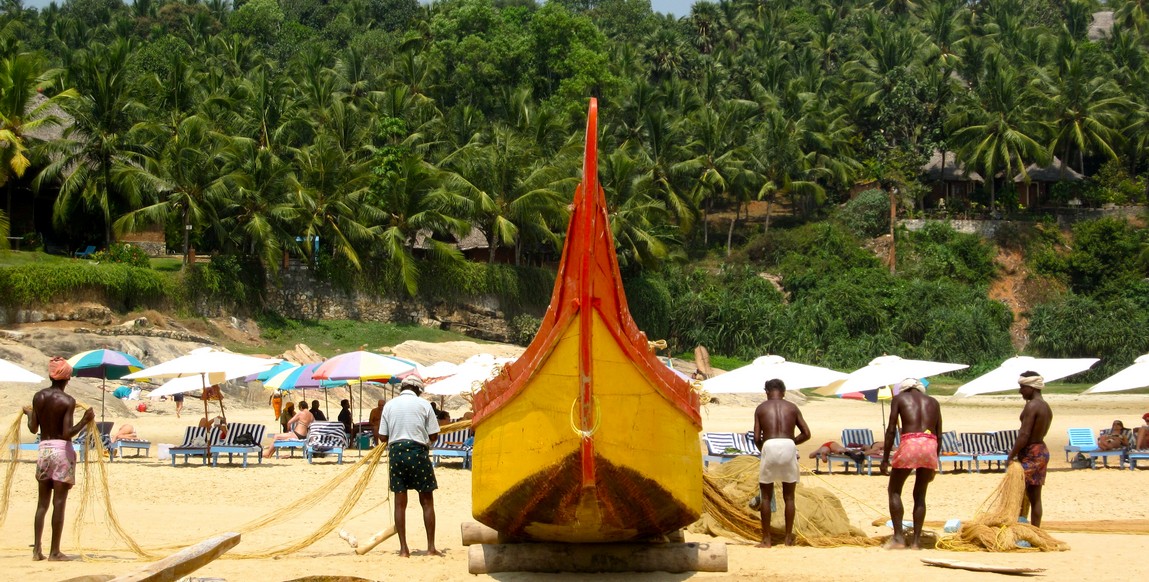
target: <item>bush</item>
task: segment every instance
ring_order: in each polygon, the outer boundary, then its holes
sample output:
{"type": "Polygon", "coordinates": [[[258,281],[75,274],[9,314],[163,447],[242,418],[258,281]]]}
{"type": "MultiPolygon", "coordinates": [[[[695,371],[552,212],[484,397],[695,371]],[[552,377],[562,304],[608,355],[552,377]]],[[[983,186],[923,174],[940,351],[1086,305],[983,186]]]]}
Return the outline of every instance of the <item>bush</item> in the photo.
{"type": "Polygon", "coordinates": [[[173,279],[169,276],[147,269],[142,269],[121,264],[93,264],[86,261],[62,264],[30,264],[0,268],[0,288],[5,290],[0,300],[6,305],[17,307],[64,301],[80,301],[85,300],[100,301],[124,311],[140,308],[162,308],[173,288],[173,279]]]}
{"type": "Polygon", "coordinates": [[[238,257],[234,255],[214,255],[208,265],[189,264],[180,273],[181,288],[186,301],[197,307],[198,311],[203,312],[208,303],[217,303],[219,307],[248,314],[258,313],[262,310],[266,281],[262,267],[257,260],[238,257]]]}
{"type": "Polygon", "coordinates": [[[510,328],[513,337],[516,344],[523,346],[529,345],[541,327],[541,319],[527,314],[520,314],[511,319],[510,328]]]}
{"type": "Polygon", "coordinates": [[[856,235],[861,237],[874,238],[889,232],[890,224],[890,206],[889,195],[882,190],[872,189],[862,192],[846,203],[838,213],[838,217],[846,227],[856,235]]]}
{"type": "Polygon", "coordinates": [[[959,233],[946,223],[930,222],[919,232],[908,232],[898,247],[898,266],[903,275],[914,276],[929,280],[949,280],[974,285],[988,285],[995,276],[997,268],[994,260],[995,248],[976,235],[959,233]]]}
{"type": "Polygon", "coordinates": [[[115,263],[124,264],[140,268],[150,268],[149,258],[145,251],[133,245],[125,243],[114,243],[109,248],[95,252],[92,256],[92,260],[102,263],[115,263]]]}
{"type": "Polygon", "coordinates": [[[1139,356],[1149,351],[1149,336],[1143,332],[1149,327],[1149,301],[1142,296],[1149,290],[1149,285],[1142,285],[1132,293],[1141,297],[1141,302],[1126,297],[1105,301],[1078,295],[1070,295],[1059,301],[1037,306],[1032,311],[1029,327],[1030,347],[1038,357],[1067,358],[1097,357],[1102,360],[1082,376],[1075,376],[1076,381],[1092,382],[1100,380],[1131,364],[1139,356]]]}
{"type": "Polygon", "coordinates": [[[629,309],[639,329],[645,332],[648,338],[652,341],[669,338],[671,331],[671,320],[673,316],[671,295],[666,283],[660,275],[645,273],[641,275],[624,280],[624,287],[629,309]]]}
{"type": "Polygon", "coordinates": [[[1073,229],[1073,242],[1072,249],[1066,258],[1066,270],[1072,290],[1080,293],[1118,292],[1144,276],[1137,268],[1137,261],[1142,252],[1144,232],[1136,229],[1123,220],[1112,218],[1103,218],[1099,220],[1078,222],[1073,229]]]}

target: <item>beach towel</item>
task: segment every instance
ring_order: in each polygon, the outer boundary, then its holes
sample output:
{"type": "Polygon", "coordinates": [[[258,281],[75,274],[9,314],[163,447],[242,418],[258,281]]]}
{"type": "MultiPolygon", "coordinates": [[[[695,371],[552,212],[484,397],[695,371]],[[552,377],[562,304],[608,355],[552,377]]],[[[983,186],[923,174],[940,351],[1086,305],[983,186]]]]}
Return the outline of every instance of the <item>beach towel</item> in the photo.
{"type": "Polygon", "coordinates": [[[901,443],[891,459],[891,466],[896,469],[925,469],[938,470],[938,445],[936,436],[929,433],[906,433],[901,436],[901,443]]]}
{"type": "Polygon", "coordinates": [[[51,481],[63,483],[70,487],[75,484],[75,473],[76,455],[71,442],[64,440],[53,439],[39,442],[39,455],[36,465],[36,480],[41,481],[51,481]]]}
{"type": "Polygon", "coordinates": [[[799,474],[797,458],[797,450],[793,440],[784,438],[766,440],[763,444],[760,455],[759,483],[772,483],[776,482],[795,483],[799,481],[799,474]]]}

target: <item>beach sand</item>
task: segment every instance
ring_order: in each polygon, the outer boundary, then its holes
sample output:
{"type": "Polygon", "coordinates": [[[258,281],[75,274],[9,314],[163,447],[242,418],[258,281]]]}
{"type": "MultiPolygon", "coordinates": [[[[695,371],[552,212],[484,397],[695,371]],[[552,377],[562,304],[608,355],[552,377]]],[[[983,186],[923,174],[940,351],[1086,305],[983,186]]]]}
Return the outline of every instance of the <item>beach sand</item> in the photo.
{"type": "MultiPolygon", "coordinates": [[[[157,461],[155,446],[149,458],[119,460],[108,466],[111,501],[123,527],[144,547],[183,546],[235,528],[276,509],[296,503],[299,515],[275,530],[247,533],[235,552],[256,552],[298,539],[315,530],[335,509],[349,487],[324,492],[320,486],[355,461],[358,452],[349,451],[342,466],[327,458],[310,465],[299,457],[274,459],[242,468],[239,463],[216,468],[157,461]]],[[[1060,580],[1137,577],[1149,571],[1142,556],[1149,537],[1136,534],[1053,533],[1073,548],[1063,553],[959,553],[940,551],[890,551],[873,548],[792,548],[758,549],[740,542],[687,533],[687,541],[727,541],[729,557],[728,573],[650,574],[641,579],[775,580],[907,580],[945,577],[950,580],[983,580],[987,574],[932,568],[919,563],[921,558],[964,560],[988,564],[1046,568],[1047,579],[1060,580]]],[[[358,556],[334,533],[284,558],[255,560],[219,559],[196,572],[192,578],[279,581],[314,575],[355,576],[375,580],[455,580],[467,578],[467,548],[460,544],[459,525],[470,516],[470,474],[453,458],[437,469],[437,542],[445,557],[422,555],[427,543],[415,495],[408,510],[409,541],[416,555],[409,559],[398,558],[396,537],[364,556],[358,556]]],[[[1113,520],[1115,529],[1132,520],[1149,520],[1149,470],[1070,470],[1063,453],[1067,427],[1104,428],[1117,417],[1132,427],[1149,407],[1144,396],[1051,396],[1055,416],[1048,440],[1053,455],[1044,496],[1046,522],[1113,520]]],[[[95,522],[83,528],[80,542],[99,557],[97,561],[64,563],[32,562],[29,547],[36,494],[31,453],[23,453],[17,471],[7,518],[0,531],[0,568],[21,581],[58,580],[89,574],[120,574],[141,566],[95,522]]],[[[886,477],[848,474],[816,475],[803,473],[803,484],[828,488],[840,497],[852,523],[872,535],[889,534],[889,529],[870,525],[876,518],[886,519],[886,477]]],[[[969,520],[1003,477],[1001,471],[941,475],[930,486],[927,521],[969,520]]],[[[814,435],[799,448],[805,467],[814,468],[806,455],[825,440],[837,440],[842,427],[881,429],[881,408],[875,404],[819,398],[801,406],[814,435]]],[[[1021,397],[1006,395],[942,401],[945,430],[990,431],[1017,428],[1021,397]]],[[[176,419],[172,402],[159,403],[157,411],[125,419],[154,443],[176,443],[195,420],[198,401],[188,400],[184,418],[176,419]]],[[[391,512],[381,473],[342,526],[362,540],[391,524],[391,512]]],[[[746,431],[752,426],[753,397],[740,397],[704,408],[703,431],[746,431]]],[[[228,410],[231,422],[262,422],[272,427],[272,413],[265,407],[237,406],[228,410]]],[[[560,580],[630,580],[634,575],[553,575],[560,580]]],[[[73,554],[79,551],[70,512],[65,532],[64,551],[73,554]]],[[[19,402],[10,394],[0,396],[5,428],[19,402]]],[[[538,579],[538,574],[498,574],[505,581],[538,579]]],[[[907,485],[905,496],[908,518],[911,502],[907,485]]]]}

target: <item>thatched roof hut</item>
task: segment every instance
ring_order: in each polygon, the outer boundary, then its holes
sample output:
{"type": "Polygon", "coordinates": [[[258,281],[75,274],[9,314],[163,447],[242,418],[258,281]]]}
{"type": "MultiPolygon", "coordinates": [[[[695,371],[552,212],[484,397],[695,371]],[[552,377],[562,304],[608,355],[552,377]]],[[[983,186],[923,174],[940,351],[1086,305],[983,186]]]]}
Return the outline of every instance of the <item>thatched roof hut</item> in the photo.
{"type": "Polygon", "coordinates": [[[1047,182],[1070,181],[1079,181],[1084,179],[1083,175],[1077,172],[1063,162],[1055,156],[1049,166],[1039,167],[1035,164],[1030,164],[1026,169],[1024,174],[1020,173],[1012,180],[1016,183],[1027,181],[1026,176],[1029,182],[1047,182]]]}
{"type": "Polygon", "coordinates": [[[922,166],[921,170],[928,180],[935,181],[961,181],[984,182],[983,178],[977,172],[969,170],[957,161],[956,156],[953,152],[945,152],[945,167],[942,166],[943,153],[939,150],[935,150],[928,163],[922,166]]]}

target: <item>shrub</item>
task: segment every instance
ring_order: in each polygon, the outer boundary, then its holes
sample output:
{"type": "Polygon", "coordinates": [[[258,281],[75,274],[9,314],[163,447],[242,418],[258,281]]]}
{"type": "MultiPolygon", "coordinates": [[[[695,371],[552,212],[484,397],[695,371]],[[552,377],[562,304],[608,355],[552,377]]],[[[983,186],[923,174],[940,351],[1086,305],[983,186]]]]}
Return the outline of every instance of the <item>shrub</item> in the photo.
{"type": "MultiPolygon", "coordinates": [[[[1037,306],[1032,311],[1029,327],[1030,347],[1036,356],[1060,358],[1096,357],[1102,360],[1084,375],[1075,377],[1079,381],[1098,381],[1131,364],[1138,356],[1149,351],[1149,337],[1144,332],[1149,326],[1149,301],[1124,298],[1105,301],[1080,295],[1069,295],[1062,300],[1037,306]]],[[[1149,285],[1142,285],[1135,295],[1144,295],[1149,285]]]]}
{"type": "Polygon", "coordinates": [[[79,301],[86,300],[101,301],[125,311],[140,308],[163,307],[173,287],[173,280],[170,276],[147,269],[142,269],[121,264],[94,264],[87,261],[62,264],[30,264],[0,268],[0,288],[5,290],[0,301],[9,306],[23,306],[65,301],[79,301]]]}
{"type": "Polygon", "coordinates": [[[650,340],[667,339],[671,333],[672,299],[665,281],[657,274],[645,273],[641,275],[624,280],[624,288],[629,309],[639,329],[645,332],[650,340]]]}
{"type": "Polygon", "coordinates": [[[516,344],[523,346],[527,346],[533,339],[538,332],[541,326],[541,319],[527,314],[520,314],[511,319],[510,326],[511,333],[516,344]]]}
{"type": "Polygon", "coordinates": [[[138,247],[127,243],[113,243],[109,248],[92,253],[92,260],[102,263],[118,263],[140,268],[150,268],[149,258],[145,251],[138,247]]]}
{"type": "Polygon", "coordinates": [[[920,232],[908,232],[898,247],[899,269],[904,275],[920,277],[929,280],[950,280],[973,285],[987,285],[993,279],[997,269],[994,259],[995,248],[976,235],[959,233],[947,224],[938,222],[929,222],[920,232]]]}
{"type": "Polygon", "coordinates": [[[844,205],[838,213],[838,217],[846,227],[856,235],[861,237],[872,238],[880,236],[889,232],[890,224],[890,205],[889,196],[886,192],[875,189],[870,189],[862,192],[844,205]]]}

